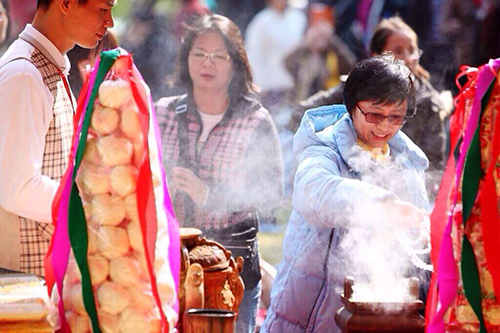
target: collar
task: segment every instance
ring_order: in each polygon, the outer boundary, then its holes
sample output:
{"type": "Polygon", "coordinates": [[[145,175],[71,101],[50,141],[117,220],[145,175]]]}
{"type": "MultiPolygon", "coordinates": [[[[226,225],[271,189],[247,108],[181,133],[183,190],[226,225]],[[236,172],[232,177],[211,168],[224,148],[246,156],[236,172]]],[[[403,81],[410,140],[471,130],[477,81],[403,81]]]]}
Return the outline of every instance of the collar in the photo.
{"type": "Polygon", "coordinates": [[[283,11],[279,11],[272,7],[268,7],[270,11],[271,12],[276,16],[281,17],[285,17],[288,13],[290,10],[290,6],[287,6],[283,11]]]}
{"type": "MultiPolygon", "coordinates": [[[[259,102],[251,96],[242,96],[235,101],[231,100],[229,105],[220,123],[223,124],[233,118],[238,118],[247,116],[248,114],[257,110],[262,107],[261,103],[259,102]]],[[[192,114],[201,121],[200,116],[197,110],[197,107],[192,94],[183,95],[186,100],[184,104],[186,105],[186,111],[192,114]]],[[[181,105],[184,103],[180,103],[181,105]]]]}
{"type": "Polygon", "coordinates": [[[363,150],[368,151],[373,159],[379,161],[379,162],[386,161],[387,159],[390,155],[390,151],[389,144],[385,144],[382,148],[382,149],[381,153],[376,153],[374,149],[370,146],[365,143],[358,137],[356,141],[357,143],[363,150]]]}
{"type": "Polygon", "coordinates": [[[28,24],[19,36],[19,38],[34,46],[55,65],[67,76],[71,67],[69,59],[67,55],[63,55],[51,41],[45,36],[37,30],[30,24],[28,24]]]}

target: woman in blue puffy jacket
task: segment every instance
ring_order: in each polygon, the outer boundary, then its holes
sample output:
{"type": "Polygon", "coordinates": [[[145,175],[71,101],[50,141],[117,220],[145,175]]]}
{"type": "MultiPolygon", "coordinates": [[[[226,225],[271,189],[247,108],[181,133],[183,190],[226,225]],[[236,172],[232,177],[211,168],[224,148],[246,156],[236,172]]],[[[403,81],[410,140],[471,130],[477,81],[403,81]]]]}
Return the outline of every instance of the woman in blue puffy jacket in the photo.
{"type": "Polygon", "coordinates": [[[280,265],[271,293],[271,306],[261,332],[338,332],[334,318],[336,312],[341,306],[339,293],[342,289],[344,277],[352,272],[346,266],[349,256],[342,252],[343,239],[354,230],[376,230],[385,228],[403,232],[412,229],[419,230],[429,205],[424,180],[424,172],[429,163],[424,153],[400,130],[404,123],[410,120],[415,111],[415,92],[410,70],[399,60],[388,54],[366,59],[358,63],[349,75],[344,88],[344,105],[325,106],[307,111],[294,138],[294,153],[300,164],[294,180],[293,210],[285,236],[283,248],[284,258],[280,265]]]}

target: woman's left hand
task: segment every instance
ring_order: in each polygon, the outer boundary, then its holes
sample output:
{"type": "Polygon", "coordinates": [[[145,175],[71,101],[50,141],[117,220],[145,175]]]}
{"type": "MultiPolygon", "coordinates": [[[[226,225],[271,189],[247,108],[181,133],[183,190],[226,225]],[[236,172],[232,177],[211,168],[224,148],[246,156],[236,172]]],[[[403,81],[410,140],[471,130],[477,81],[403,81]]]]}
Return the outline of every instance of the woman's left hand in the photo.
{"type": "Polygon", "coordinates": [[[199,205],[205,205],[208,198],[208,188],[205,184],[201,179],[197,177],[193,171],[189,169],[178,167],[174,167],[172,170],[172,185],[174,188],[174,190],[179,190],[183,191],[188,194],[195,203],[199,205]]]}

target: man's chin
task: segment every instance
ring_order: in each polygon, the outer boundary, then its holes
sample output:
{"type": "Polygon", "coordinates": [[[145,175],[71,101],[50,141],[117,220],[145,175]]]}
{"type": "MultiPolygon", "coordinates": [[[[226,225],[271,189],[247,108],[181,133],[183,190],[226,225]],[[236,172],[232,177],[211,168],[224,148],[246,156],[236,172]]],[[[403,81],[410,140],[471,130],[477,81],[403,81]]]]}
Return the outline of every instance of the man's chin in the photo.
{"type": "Polygon", "coordinates": [[[94,41],[78,42],[75,44],[83,48],[88,49],[94,49],[99,44],[99,40],[97,39],[94,41]]]}

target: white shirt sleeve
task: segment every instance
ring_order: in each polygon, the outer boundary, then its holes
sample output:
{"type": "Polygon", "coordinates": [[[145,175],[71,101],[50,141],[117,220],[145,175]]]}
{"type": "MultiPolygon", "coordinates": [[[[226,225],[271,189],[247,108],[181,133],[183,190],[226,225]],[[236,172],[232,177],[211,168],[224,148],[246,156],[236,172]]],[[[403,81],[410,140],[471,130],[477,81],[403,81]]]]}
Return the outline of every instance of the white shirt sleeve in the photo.
{"type": "MultiPolygon", "coordinates": [[[[42,82],[26,70],[7,78],[0,76],[0,205],[8,211],[17,215],[40,222],[52,222],[51,211],[52,202],[58,187],[59,183],[41,174],[45,143],[45,139],[52,117],[52,110],[51,103],[47,98],[46,89],[42,82]]],[[[24,67],[30,66],[24,63],[24,67]]]]}

